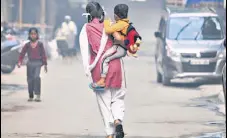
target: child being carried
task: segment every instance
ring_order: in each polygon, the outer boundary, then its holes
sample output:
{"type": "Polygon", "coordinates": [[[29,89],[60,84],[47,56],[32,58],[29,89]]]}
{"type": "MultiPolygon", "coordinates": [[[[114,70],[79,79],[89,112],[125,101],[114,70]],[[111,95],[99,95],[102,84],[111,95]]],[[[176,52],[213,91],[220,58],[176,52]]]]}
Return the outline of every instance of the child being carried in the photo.
{"type": "Polygon", "coordinates": [[[141,37],[129,21],[128,16],[128,6],[125,4],[120,4],[114,7],[114,17],[116,21],[117,22],[113,24],[112,25],[110,20],[105,20],[104,23],[104,28],[106,33],[115,37],[118,37],[120,40],[124,42],[124,44],[118,44],[114,43],[114,45],[109,49],[105,52],[102,58],[101,71],[101,77],[99,81],[95,83],[93,83],[89,86],[93,89],[102,89],[106,87],[105,80],[108,72],[109,66],[109,62],[115,59],[121,58],[126,56],[127,54],[132,56],[137,57],[136,53],[139,48],[142,39],[141,37]]]}

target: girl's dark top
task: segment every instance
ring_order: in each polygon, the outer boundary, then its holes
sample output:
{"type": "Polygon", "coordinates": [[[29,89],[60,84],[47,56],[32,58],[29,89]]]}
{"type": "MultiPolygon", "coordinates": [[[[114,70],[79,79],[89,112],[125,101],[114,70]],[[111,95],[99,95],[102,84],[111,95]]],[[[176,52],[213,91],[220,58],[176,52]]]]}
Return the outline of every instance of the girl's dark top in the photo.
{"type": "Polygon", "coordinates": [[[47,65],[47,59],[45,50],[42,42],[38,42],[36,47],[34,48],[31,47],[31,43],[29,42],[27,43],[26,43],[21,52],[19,57],[19,61],[21,64],[23,60],[26,53],[27,53],[29,61],[41,60],[43,64],[43,65],[47,65]]]}

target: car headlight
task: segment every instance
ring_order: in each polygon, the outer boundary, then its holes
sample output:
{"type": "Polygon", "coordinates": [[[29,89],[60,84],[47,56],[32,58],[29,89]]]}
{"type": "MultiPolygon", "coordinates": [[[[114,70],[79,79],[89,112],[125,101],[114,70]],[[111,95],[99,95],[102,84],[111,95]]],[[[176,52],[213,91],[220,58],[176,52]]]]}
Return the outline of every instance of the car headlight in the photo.
{"type": "Polygon", "coordinates": [[[225,57],[224,53],[221,53],[217,56],[220,58],[224,58],[225,57]]]}
{"type": "Polygon", "coordinates": [[[226,58],[226,50],[225,49],[221,49],[219,53],[218,51],[218,58],[226,58]]]}
{"type": "Polygon", "coordinates": [[[173,50],[168,46],[166,46],[167,54],[168,57],[173,58],[179,58],[180,57],[180,53],[177,52],[173,50]]]}

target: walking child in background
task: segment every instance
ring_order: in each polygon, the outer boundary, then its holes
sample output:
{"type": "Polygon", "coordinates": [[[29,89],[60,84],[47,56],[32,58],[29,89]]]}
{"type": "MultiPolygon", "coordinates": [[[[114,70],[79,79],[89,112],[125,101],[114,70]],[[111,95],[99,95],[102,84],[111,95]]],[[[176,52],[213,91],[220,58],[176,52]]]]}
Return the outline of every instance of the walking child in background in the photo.
{"type": "Polygon", "coordinates": [[[116,23],[112,24],[110,20],[105,20],[104,23],[105,32],[110,35],[114,36],[113,38],[119,37],[118,38],[117,40],[120,40],[125,43],[118,43],[118,42],[114,40],[114,44],[111,48],[106,51],[102,58],[101,73],[101,77],[99,81],[95,83],[93,83],[89,86],[93,89],[100,89],[98,90],[104,89],[106,85],[105,82],[109,67],[109,65],[108,65],[110,61],[115,59],[125,57],[127,54],[136,57],[135,53],[136,53],[141,43],[141,39],[142,39],[133,26],[129,23],[128,14],[128,6],[125,4],[118,4],[114,9],[114,16],[116,23]]]}
{"type": "Polygon", "coordinates": [[[31,40],[27,43],[25,45],[22,50],[19,57],[18,66],[20,68],[25,55],[26,54],[28,55],[27,72],[27,79],[28,87],[29,97],[28,101],[33,101],[34,95],[35,94],[36,96],[35,101],[39,102],[41,101],[40,97],[41,91],[41,86],[40,71],[42,66],[44,65],[45,72],[47,73],[47,59],[46,54],[43,43],[39,41],[39,36],[37,28],[30,28],[29,32],[29,36],[28,39],[31,40]]]}

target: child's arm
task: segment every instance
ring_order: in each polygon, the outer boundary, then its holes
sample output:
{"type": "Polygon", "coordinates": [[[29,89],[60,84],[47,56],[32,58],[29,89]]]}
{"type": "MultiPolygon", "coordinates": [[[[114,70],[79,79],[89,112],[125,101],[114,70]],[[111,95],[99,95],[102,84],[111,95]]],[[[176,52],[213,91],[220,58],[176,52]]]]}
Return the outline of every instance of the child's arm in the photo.
{"type": "Polygon", "coordinates": [[[111,21],[109,20],[105,20],[104,23],[104,27],[107,34],[113,34],[115,32],[123,30],[126,26],[125,23],[121,22],[116,23],[111,25],[111,21]]]}

